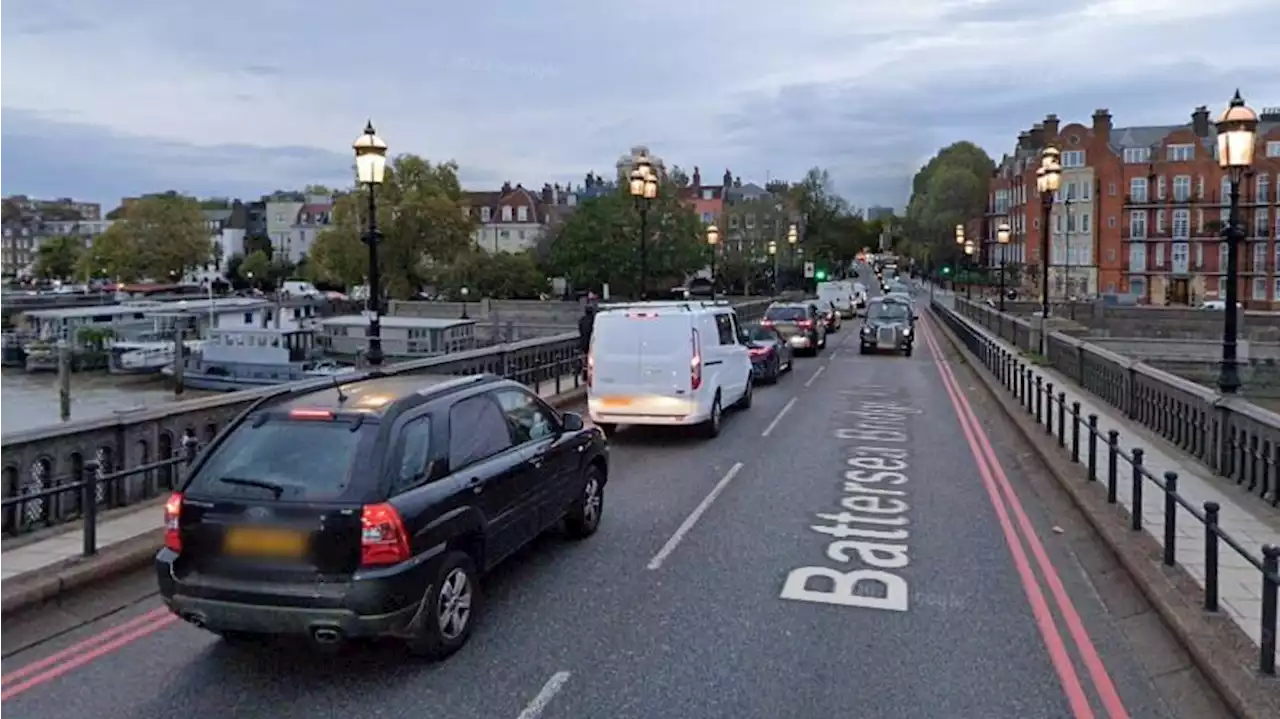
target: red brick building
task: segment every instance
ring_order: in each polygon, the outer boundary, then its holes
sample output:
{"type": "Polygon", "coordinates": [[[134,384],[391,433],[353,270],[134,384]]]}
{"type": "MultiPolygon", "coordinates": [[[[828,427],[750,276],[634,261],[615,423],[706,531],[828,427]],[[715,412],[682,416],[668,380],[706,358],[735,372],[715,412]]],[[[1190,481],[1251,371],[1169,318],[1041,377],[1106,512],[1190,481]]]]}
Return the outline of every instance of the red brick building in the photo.
{"type": "MultiPolygon", "coordinates": [[[[1050,218],[1050,295],[1129,294],[1148,304],[1193,304],[1218,297],[1226,254],[1220,233],[1228,199],[1228,186],[1216,162],[1215,113],[1202,106],[1191,113],[1189,122],[1179,125],[1116,127],[1108,110],[1097,110],[1090,122],[1062,125],[1054,114],[1020,135],[1014,151],[1002,158],[996,171],[989,200],[986,243],[995,244],[995,227],[1007,217],[1014,235],[1005,252],[1009,262],[1031,266],[1025,275],[1038,281],[1041,250],[1040,200],[1034,184],[1041,149],[1051,144],[1062,152],[1063,178],[1050,218]]],[[[1241,251],[1240,301],[1254,307],[1280,306],[1280,209],[1276,202],[1280,184],[1280,109],[1263,110],[1255,166],[1242,185],[1242,219],[1247,237],[1241,251]]],[[[999,264],[999,249],[991,248],[984,255],[993,264],[999,264]]]]}

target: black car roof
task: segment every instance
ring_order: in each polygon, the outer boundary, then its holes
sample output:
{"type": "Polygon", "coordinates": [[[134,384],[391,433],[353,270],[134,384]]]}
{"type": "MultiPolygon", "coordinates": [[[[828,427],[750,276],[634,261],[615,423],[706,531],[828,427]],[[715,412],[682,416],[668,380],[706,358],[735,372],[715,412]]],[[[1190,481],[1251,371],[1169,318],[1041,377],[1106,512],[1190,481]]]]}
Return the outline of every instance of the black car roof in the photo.
{"type": "Polygon", "coordinates": [[[289,411],[297,409],[312,409],[336,412],[359,412],[379,417],[403,405],[400,401],[409,398],[419,398],[412,406],[461,388],[507,382],[497,375],[481,374],[464,376],[450,375],[412,374],[410,373],[372,377],[334,386],[328,386],[289,395],[265,408],[271,411],[289,411]]]}

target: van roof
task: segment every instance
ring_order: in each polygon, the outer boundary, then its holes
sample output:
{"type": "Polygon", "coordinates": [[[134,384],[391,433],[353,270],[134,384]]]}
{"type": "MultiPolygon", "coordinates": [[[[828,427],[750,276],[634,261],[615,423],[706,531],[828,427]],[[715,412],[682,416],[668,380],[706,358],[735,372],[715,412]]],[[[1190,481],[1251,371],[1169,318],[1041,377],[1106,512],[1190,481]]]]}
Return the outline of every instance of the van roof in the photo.
{"type": "Polygon", "coordinates": [[[713,301],[709,300],[702,301],[696,300],[674,300],[670,301],[656,301],[601,304],[598,308],[600,312],[641,310],[648,309],[669,309],[687,312],[712,311],[724,309],[733,310],[732,304],[724,300],[713,301]]]}

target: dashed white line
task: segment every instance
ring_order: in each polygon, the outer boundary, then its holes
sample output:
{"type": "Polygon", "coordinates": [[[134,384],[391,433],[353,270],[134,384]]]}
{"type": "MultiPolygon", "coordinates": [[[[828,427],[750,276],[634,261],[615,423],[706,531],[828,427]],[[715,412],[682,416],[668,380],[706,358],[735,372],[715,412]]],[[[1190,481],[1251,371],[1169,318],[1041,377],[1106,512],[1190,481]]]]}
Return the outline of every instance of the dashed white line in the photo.
{"type": "Polygon", "coordinates": [[[814,373],[804,384],[805,387],[810,387],[817,378],[825,369],[827,365],[820,365],[815,371],[814,373]]]}
{"type": "Polygon", "coordinates": [[[792,397],[780,410],[773,419],[762,432],[761,437],[768,437],[777,426],[785,414],[793,407],[797,400],[797,397],[792,397]]]}
{"type": "Polygon", "coordinates": [[[564,671],[558,671],[550,677],[539,692],[524,708],[516,719],[538,719],[542,714],[555,696],[560,692],[571,676],[570,672],[564,671]]]}
{"type": "Polygon", "coordinates": [[[656,570],[660,568],[665,560],[671,555],[683,539],[716,499],[737,475],[743,467],[743,463],[739,462],[734,464],[702,501],[677,529],[674,533],[648,564],[648,570],[656,570]]]}

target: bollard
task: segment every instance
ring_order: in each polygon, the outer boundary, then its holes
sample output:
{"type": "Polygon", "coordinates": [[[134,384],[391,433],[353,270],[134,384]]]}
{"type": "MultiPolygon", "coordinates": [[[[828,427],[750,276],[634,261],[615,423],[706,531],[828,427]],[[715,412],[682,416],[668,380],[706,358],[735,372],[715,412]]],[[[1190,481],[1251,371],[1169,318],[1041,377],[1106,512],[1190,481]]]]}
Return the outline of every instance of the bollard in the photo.
{"type": "Polygon", "coordinates": [[[1066,397],[1064,392],[1058,392],[1058,424],[1057,429],[1059,448],[1065,448],[1066,444],[1065,437],[1066,397]]]}
{"type": "Polygon", "coordinates": [[[1143,460],[1144,450],[1135,447],[1132,451],[1132,466],[1131,505],[1130,509],[1131,517],[1131,529],[1139,532],[1142,528],[1142,517],[1143,503],[1142,499],[1143,483],[1143,460]]]}
{"type": "Polygon", "coordinates": [[[1046,435],[1053,436],[1053,430],[1054,384],[1048,381],[1045,386],[1046,396],[1045,427],[1046,435]]]}
{"type": "Polygon", "coordinates": [[[1204,547],[1205,561],[1205,581],[1204,610],[1210,612],[1217,612],[1219,608],[1219,537],[1218,533],[1220,505],[1213,501],[1205,501],[1203,505],[1205,517],[1204,521],[1205,535],[1204,547]]]}
{"type": "Polygon", "coordinates": [[[1073,401],[1072,406],[1072,462],[1078,464],[1080,460],[1080,429],[1081,419],[1080,412],[1081,406],[1079,401],[1073,401]]]}
{"type": "Polygon", "coordinates": [[[1280,571],[1280,547],[1268,544],[1263,546],[1263,589],[1261,623],[1260,670],[1266,676],[1275,676],[1277,642],[1276,633],[1278,593],[1280,595],[1280,586],[1274,578],[1280,571]]]}
{"type": "Polygon", "coordinates": [[[1091,413],[1088,417],[1089,434],[1088,441],[1088,480],[1091,482],[1097,481],[1097,449],[1098,427],[1098,419],[1097,415],[1091,413]]]}
{"type": "Polygon", "coordinates": [[[1020,372],[1021,378],[1020,382],[1021,386],[1021,404],[1030,411],[1032,407],[1030,396],[1030,371],[1024,364],[1020,362],[1020,372]]]}
{"type": "Polygon", "coordinates": [[[82,536],[83,541],[82,552],[83,556],[94,556],[97,552],[96,536],[98,507],[97,496],[98,475],[96,462],[88,462],[84,465],[81,492],[82,536]]]}
{"type": "Polygon", "coordinates": [[[1034,381],[1035,385],[1034,410],[1037,423],[1043,423],[1043,377],[1037,374],[1034,381]]]}
{"type": "Polygon", "coordinates": [[[1117,504],[1118,465],[1118,458],[1119,450],[1118,445],[1119,435],[1118,430],[1109,430],[1108,435],[1109,452],[1108,463],[1107,500],[1109,504],[1117,504]]]}
{"type": "Polygon", "coordinates": [[[66,340],[60,340],[57,347],[57,377],[59,404],[59,414],[61,422],[68,422],[71,417],[71,403],[72,399],[71,378],[73,358],[71,344],[66,340]]]}
{"type": "Polygon", "coordinates": [[[1175,566],[1176,537],[1177,494],[1178,480],[1177,472],[1166,471],[1164,475],[1165,484],[1164,491],[1164,536],[1163,561],[1166,566],[1175,566]]]}
{"type": "MultiPolygon", "coordinates": [[[[174,341],[173,388],[175,397],[181,397],[185,390],[185,364],[186,360],[183,328],[179,327],[174,330],[174,341]]],[[[277,306],[276,311],[278,318],[279,310],[277,306]]]]}

